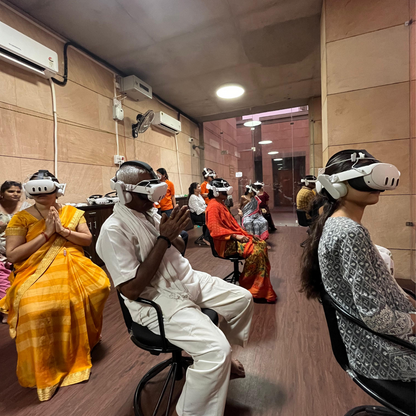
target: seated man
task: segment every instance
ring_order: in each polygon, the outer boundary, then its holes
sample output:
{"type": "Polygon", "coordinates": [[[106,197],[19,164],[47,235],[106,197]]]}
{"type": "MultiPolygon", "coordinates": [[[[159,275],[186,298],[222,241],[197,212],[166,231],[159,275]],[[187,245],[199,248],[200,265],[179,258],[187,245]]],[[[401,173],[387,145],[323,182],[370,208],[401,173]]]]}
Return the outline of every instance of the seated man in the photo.
{"type": "Polygon", "coordinates": [[[158,320],[154,309],[135,301],[139,296],[158,302],[163,312],[166,339],[192,356],[194,363],[187,369],[186,380],[176,408],[178,415],[215,416],[223,415],[231,372],[234,377],[244,377],[244,367],[236,360],[232,360],[230,343],[245,346],[248,340],[253,310],[252,295],[246,290],[205,273],[193,270],[189,262],[180,253],[185,243],[177,236],[189,220],[188,207],[175,207],[169,219],[165,213],[161,218],[153,208],[153,203],[162,199],[166,191],[166,184],[160,181],[150,166],[142,162],[131,161],[123,164],[112,181],[112,187],[117,190],[120,202],[115,205],[113,215],[103,224],[97,244],[97,252],[104,261],[114,283],[122,295],[134,321],[158,333],[158,320]],[[201,308],[211,308],[223,317],[220,330],[208,317],[201,312],[201,308]]]}
{"type": "Polygon", "coordinates": [[[214,247],[220,257],[228,257],[237,254],[245,258],[245,262],[243,271],[239,278],[239,285],[249,290],[255,299],[264,300],[268,303],[275,303],[277,298],[270,281],[270,263],[268,258],[266,242],[263,241],[243,230],[229,211],[224,204],[228,194],[231,194],[233,189],[228,182],[220,178],[213,180],[209,186],[209,197],[211,200],[206,210],[206,221],[210,234],[214,241],[214,247]]]}
{"type": "Polygon", "coordinates": [[[309,212],[310,210],[310,205],[316,195],[315,189],[316,177],[312,175],[306,175],[304,179],[300,180],[304,184],[298,193],[296,199],[296,205],[298,210],[306,211],[307,217],[309,220],[311,217],[309,212]]]}

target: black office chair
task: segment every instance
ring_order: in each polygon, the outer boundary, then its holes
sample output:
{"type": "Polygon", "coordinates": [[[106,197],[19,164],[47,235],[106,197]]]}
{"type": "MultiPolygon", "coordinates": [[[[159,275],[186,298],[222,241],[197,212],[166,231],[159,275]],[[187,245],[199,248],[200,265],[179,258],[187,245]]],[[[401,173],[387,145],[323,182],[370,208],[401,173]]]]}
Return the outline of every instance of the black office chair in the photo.
{"type": "MultiPolygon", "coordinates": [[[[157,313],[160,335],[154,333],[146,327],[138,324],[132,320],[130,313],[118,289],[117,293],[123,315],[131,340],[140,348],[150,352],[153,356],[162,353],[171,353],[172,357],[154,366],[140,381],[136,389],[134,397],[134,408],[135,416],[144,416],[141,403],[141,394],[147,383],[164,370],[165,368],[170,367],[170,369],[164,383],[162,390],[155,407],[152,416],[156,415],[161,404],[170,381],[172,378],[165,415],[168,416],[171,404],[175,383],[183,378],[183,373],[193,362],[192,358],[182,356],[182,349],[172,344],[166,339],[165,335],[162,311],[159,305],[152,301],[138,297],[136,301],[153,307],[157,313]]],[[[201,311],[209,317],[215,325],[218,325],[218,315],[213,309],[201,309],[201,311]]]]}
{"type": "Polygon", "coordinates": [[[300,210],[297,209],[296,211],[298,222],[299,225],[305,227],[309,227],[311,223],[311,220],[307,218],[306,213],[307,215],[306,211],[300,210]]]}
{"type": "Polygon", "coordinates": [[[374,406],[360,406],[350,410],[344,416],[352,416],[364,411],[369,415],[388,416],[416,416],[415,387],[415,382],[406,382],[372,379],[367,378],[357,373],[350,367],[345,346],[338,328],[336,311],[350,321],[378,336],[414,351],[416,350],[416,346],[397,337],[377,333],[366,326],[363,322],[352,315],[344,309],[324,291],[321,292],[321,300],[324,310],[332,346],[333,353],[338,363],[347,373],[357,385],[373,398],[386,407],[374,406]]]}
{"type": "Polygon", "coordinates": [[[214,257],[222,259],[231,261],[232,262],[234,267],[233,272],[232,272],[222,279],[230,283],[236,284],[239,280],[240,273],[239,268],[239,263],[245,259],[237,254],[227,257],[221,257],[216,251],[214,245],[214,239],[210,236],[209,238],[211,250],[214,257]]]}
{"type": "Polygon", "coordinates": [[[205,233],[207,228],[205,222],[201,221],[196,214],[190,213],[190,217],[193,225],[195,226],[196,225],[202,227],[202,231],[203,231],[202,235],[195,240],[195,244],[202,246],[206,246],[209,244],[207,244],[203,241],[205,233]]]}

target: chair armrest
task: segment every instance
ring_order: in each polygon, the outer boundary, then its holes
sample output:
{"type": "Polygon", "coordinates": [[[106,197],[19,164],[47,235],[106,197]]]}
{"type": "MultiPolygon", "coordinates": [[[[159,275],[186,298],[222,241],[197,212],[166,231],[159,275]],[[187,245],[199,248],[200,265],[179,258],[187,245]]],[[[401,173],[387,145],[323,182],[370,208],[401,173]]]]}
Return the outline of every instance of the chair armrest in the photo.
{"type": "Polygon", "coordinates": [[[413,299],[416,300],[416,296],[414,292],[411,290],[406,288],[402,288],[403,291],[407,294],[413,299]]]}
{"type": "Polygon", "coordinates": [[[143,298],[139,297],[134,301],[145,304],[152,307],[156,310],[159,327],[160,335],[162,339],[162,345],[163,351],[166,351],[167,347],[167,341],[165,335],[164,325],[163,320],[163,316],[161,308],[158,304],[150,300],[143,298]]]}
{"type": "Polygon", "coordinates": [[[416,352],[416,345],[391,335],[382,334],[371,329],[365,323],[348,312],[340,305],[328,294],[325,292],[324,296],[326,301],[330,303],[336,311],[342,315],[349,320],[353,322],[357,325],[373,334],[378,336],[391,342],[416,352]]]}

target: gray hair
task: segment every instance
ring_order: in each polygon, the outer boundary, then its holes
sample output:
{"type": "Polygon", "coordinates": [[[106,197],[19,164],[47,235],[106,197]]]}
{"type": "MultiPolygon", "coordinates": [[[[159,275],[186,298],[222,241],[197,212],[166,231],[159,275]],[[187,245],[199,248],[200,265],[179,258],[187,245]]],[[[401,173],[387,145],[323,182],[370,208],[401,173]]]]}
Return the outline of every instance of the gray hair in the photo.
{"type": "Polygon", "coordinates": [[[138,175],[145,173],[148,173],[148,171],[142,168],[140,168],[136,166],[128,165],[124,166],[122,165],[116,174],[117,180],[124,182],[126,184],[132,184],[134,185],[138,183],[138,175]]]}

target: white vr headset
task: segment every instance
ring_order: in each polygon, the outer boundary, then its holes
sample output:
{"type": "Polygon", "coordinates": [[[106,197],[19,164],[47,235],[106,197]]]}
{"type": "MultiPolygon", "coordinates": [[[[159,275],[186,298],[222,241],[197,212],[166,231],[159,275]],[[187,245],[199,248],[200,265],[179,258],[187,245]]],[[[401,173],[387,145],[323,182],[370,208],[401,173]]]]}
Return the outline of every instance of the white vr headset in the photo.
{"type": "Polygon", "coordinates": [[[228,194],[226,195],[231,195],[233,192],[233,187],[230,185],[225,181],[221,181],[222,185],[221,187],[215,186],[211,184],[208,184],[206,188],[213,191],[213,195],[214,197],[218,197],[220,192],[225,192],[228,194]]]}
{"type": "Polygon", "coordinates": [[[256,195],[260,192],[256,189],[254,187],[255,184],[251,184],[253,185],[246,185],[246,187],[249,191],[254,193],[256,195]]]}
{"type": "MultiPolygon", "coordinates": [[[[337,199],[345,196],[348,191],[346,181],[353,188],[359,191],[366,192],[382,191],[395,189],[399,185],[400,171],[393,165],[385,163],[374,163],[369,165],[360,167],[353,167],[349,170],[331,175],[324,174],[325,168],[318,176],[316,187],[317,192],[320,194],[323,188],[330,194],[332,198],[337,199]]],[[[368,159],[361,152],[357,158],[355,152],[350,159],[355,162],[361,159],[368,159]]]]}
{"type": "Polygon", "coordinates": [[[301,179],[301,183],[302,183],[306,184],[304,185],[307,186],[311,183],[316,183],[317,181],[317,179],[311,179],[303,178],[305,179],[301,179]]]}
{"type": "Polygon", "coordinates": [[[151,167],[147,163],[136,161],[129,161],[124,163],[131,165],[147,170],[153,177],[153,179],[144,180],[135,185],[131,184],[125,184],[124,182],[117,179],[117,172],[115,177],[110,180],[111,189],[116,191],[121,204],[125,205],[133,200],[131,193],[136,193],[144,199],[147,199],[155,203],[159,203],[163,199],[166,194],[168,185],[164,182],[161,182],[151,167]]]}
{"type": "Polygon", "coordinates": [[[50,176],[45,176],[44,175],[45,179],[37,179],[29,180],[25,183],[23,185],[25,192],[27,198],[33,199],[33,196],[46,195],[56,193],[56,197],[58,198],[64,195],[66,187],[66,184],[61,184],[53,180],[50,176]]]}
{"type": "Polygon", "coordinates": [[[204,177],[208,177],[208,176],[213,178],[214,180],[216,177],[216,172],[209,168],[204,168],[203,171],[203,175],[204,177]]]}
{"type": "Polygon", "coordinates": [[[259,181],[257,181],[252,185],[257,186],[259,186],[264,187],[264,183],[259,181]]]}

